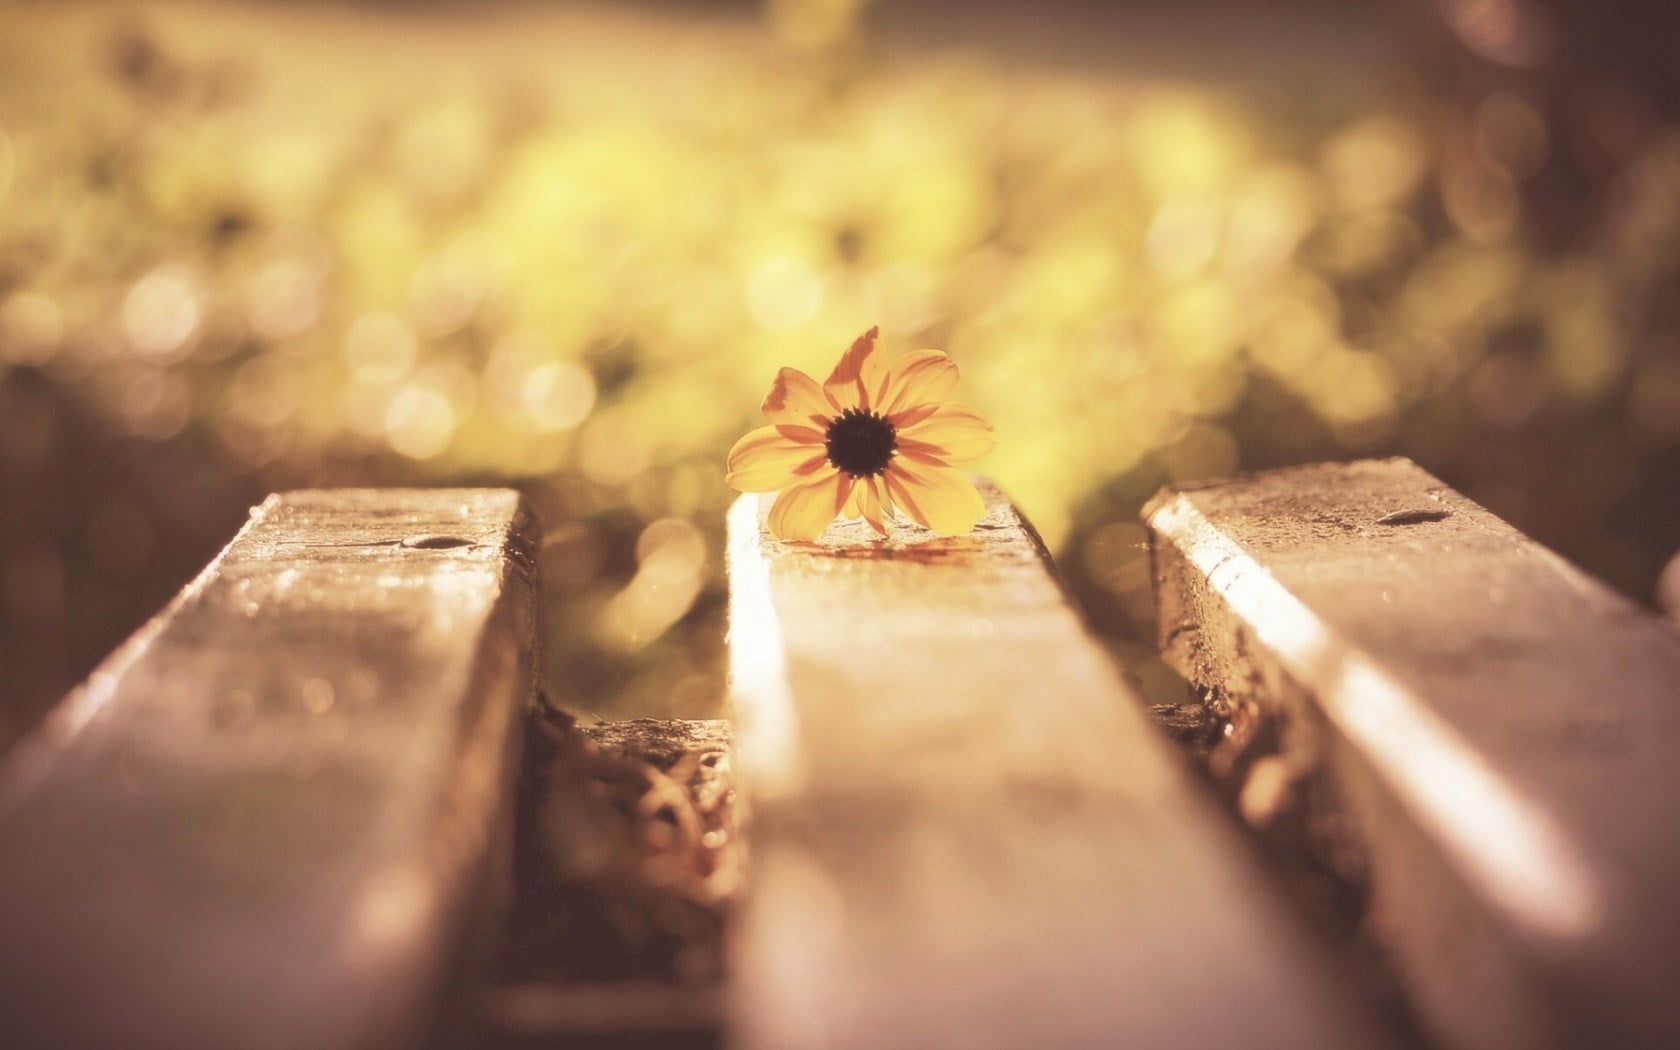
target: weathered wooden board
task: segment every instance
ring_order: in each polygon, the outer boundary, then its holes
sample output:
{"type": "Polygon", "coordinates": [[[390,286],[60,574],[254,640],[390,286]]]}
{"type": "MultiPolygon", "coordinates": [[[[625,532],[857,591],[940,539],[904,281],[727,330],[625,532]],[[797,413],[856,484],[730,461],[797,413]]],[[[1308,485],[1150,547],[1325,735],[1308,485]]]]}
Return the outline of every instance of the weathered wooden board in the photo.
{"type": "Polygon", "coordinates": [[[508,795],[521,715],[534,690],[538,610],[533,564],[534,524],[516,493],[503,490],[383,491],[302,491],[269,498],[220,557],[162,613],[101,666],[0,771],[0,1027],[6,1047],[325,1048],[408,1045],[429,1020],[478,894],[508,795]]]}
{"type": "Polygon", "coordinates": [[[987,515],[971,537],[941,540],[903,524],[883,547],[868,543],[861,524],[834,527],[818,544],[784,544],[762,531],[760,498],[743,496],[730,513],[730,654],[739,754],[750,810],[751,881],[732,956],[730,1041],[744,1048],[1290,1047],[1384,1045],[1340,991],[1248,857],[1239,836],[1195,787],[1070,606],[1035,535],[999,492],[986,485],[987,515]]]}
{"type": "Polygon", "coordinates": [[[1680,769],[1680,632],[1624,600],[1405,459],[1289,469],[1160,495],[1148,509],[1162,636],[1169,659],[1194,681],[1214,689],[1238,739],[1276,718],[1294,768],[1325,770],[1367,854],[1375,923],[1413,988],[1425,1023],[1448,1045],[1482,1048],[1680,1047],[1680,769]]]}

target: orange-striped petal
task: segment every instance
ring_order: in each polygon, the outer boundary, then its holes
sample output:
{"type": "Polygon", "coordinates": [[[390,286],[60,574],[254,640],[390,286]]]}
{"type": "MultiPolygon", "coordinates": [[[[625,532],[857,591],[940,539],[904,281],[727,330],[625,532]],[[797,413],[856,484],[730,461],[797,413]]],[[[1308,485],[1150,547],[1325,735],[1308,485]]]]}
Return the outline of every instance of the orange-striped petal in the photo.
{"type": "Polygon", "coordinates": [[[937,534],[951,536],[967,534],[984,514],[984,504],[977,490],[964,474],[950,467],[902,455],[894,458],[883,475],[889,494],[900,510],[937,534]]]}
{"type": "Polygon", "coordinates": [[[882,357],[875,352],[879,327],[872,327],[852,344],[823,385],[824,392],[836,409],[859,408],[867,410],[881,402],[887,375],[887,367],[882,357]]]}
{"type": "Polygon", "coordinates": [[[822,387],[812,378],[798,369],[784,367],[779,371],[775,381],[761,404],[763,414],[770,423],[781,426],[816,430],[819,434],[825,432],[832,417],[835,413],[822,387]]]}
{"type": "MultiPolygon", "coordinates": [[[[957,367],[943,351],[925,349],[913,352],[893,362],[889,368],[881,411],[890,417],[902,414],[920,416],[914,411],[925,407],[930,408],[943,402],[955,387],[959,379],[957,367]]],[[[906,418],[905,423],[913,422],[915,418],[906,418]]]]}
{"type": "Polygon", "coordinates": [[[850,495],[851,479],[832,468],[819,471],[782,492],[772,506],[767,523],[771,534],[783,540],[809,540],[821,535],[838,514],[850,495]]]}
{"type": "Polygon", "coordinates": [[[860,517],[862,513],[860,505],[860,500],[863,492],[867,487],[867,479],[862,483],[856,483],[855,480],[840,516],[847,519],[854,519],[860,517]]]}
{"type": "Polygon", "coordinates": [[[992,450],[996,444],[996,435],[989,421],[975,409],[960,404],[942,404],[922,421],[902,428],[898,433],[898,445],[901,452],[937,460],[943,463],[963,462],[977,458],[992,450]]]}
{"type": "Polygon", "coordinates": [[[822,466],[827,460],[823,446],[800,442],[787,437],[774,426],[763,426],[748,432],[732,448],[727,459],[725,482],[732,487],[743,492],[768,492],[785,488],[822,466]]]}
{"type": "Polygon", "coordinates": [[[875,532],[883,536],[888,535],[887,515],[891,512],[884,507],[879,489],[882,483],[879,479],[871,477],[862,479],[855,485],[853,493],[861,514],[875,532]]]}

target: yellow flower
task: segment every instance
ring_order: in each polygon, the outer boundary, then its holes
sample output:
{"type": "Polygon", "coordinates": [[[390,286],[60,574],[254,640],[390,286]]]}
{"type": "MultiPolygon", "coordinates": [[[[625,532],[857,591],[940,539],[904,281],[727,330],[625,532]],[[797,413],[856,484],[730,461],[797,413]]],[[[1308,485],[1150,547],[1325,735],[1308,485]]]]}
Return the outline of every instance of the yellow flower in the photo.
{"type": "Polygon", "coordinates": [[[816,539],[837,516],[864,518],[883,537],[896,510],[941,536],[968,533],[984,513],[983,501],[965,474],[951,466],[983,455],[996,444],[991,424],[975,409],[944,401],[958,381],[958,369],[942,350],[919,350],[888,364],[876,350],[877,328],[872,328],[852,344],[823,385],[797,369],[782,368],[761,407],[770,424],[748,432],[729,452],[725,481],[743,492],[779,492],[767,519],[770,532],[781,539],[816,539]]]}

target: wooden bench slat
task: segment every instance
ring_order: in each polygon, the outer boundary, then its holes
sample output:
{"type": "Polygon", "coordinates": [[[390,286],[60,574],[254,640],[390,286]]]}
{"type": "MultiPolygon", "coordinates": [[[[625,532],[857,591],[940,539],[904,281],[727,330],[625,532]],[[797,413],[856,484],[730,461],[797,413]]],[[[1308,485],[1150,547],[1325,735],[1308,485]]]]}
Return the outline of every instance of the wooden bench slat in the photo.
{"type": "Polygon", "coordinates": [[[1226,1047],[1381,1046],[1384,1040],[1346,999],[1245,851],[1239,836],[1185,776],[1178,761],[1068,603],[1033,532],[995,488],[983,487],[989,513],[971,538],[916,541],[906,525],[884,549],[868,545],[861,524],[835,526],[819,545],[779,543],[762,531],[760,499],[744,496],[730,512],[730,653],[738,748],[750,805],[751,887],[734,943],[730,1015],[732,1042],[746,1048],[1114,1046],[1226,1047]]]}
{"type": "Polygon", "coordinates": [[[270,497],[214,563],[170,606],[105,663],[0,770],[0,1022],[10,1046],[231,1047],[354,1047],[402,1044],[421,1032],[468,921],[511,786],[521,712],[535,689],[537,620],[533,521],[516,493],[507,490],[301,491],[270,497]]]}
{"type": "Polygon", "coordinates": [[[1374,918],[1412,986],[1425,1020],[1450,1044],[1471,1047],[1680,1046],[1680,825],[1672,811],[1680,786],[1680,635],[1406,460],[1297,467],[1160,495],[1145,512],[1150,527],[1163,645],[1172,663],[1236,711],[1239,723],[1280,717],[1299,766],[1326,766],[1369,856],[1374,918]]]}

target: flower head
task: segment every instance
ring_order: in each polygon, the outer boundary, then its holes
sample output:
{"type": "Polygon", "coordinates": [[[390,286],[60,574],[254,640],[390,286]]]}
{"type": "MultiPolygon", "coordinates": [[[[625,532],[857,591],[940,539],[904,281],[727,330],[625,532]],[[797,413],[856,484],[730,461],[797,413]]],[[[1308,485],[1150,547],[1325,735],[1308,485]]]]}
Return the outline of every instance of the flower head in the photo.
{"type": "Polygon", "coordinates": [[[990,423],[975,409],[944,401],[959,380],[956,366],[942,350],[918,350],[889,364],[876,349],[878,329],[872,328],[854,342],[822,385],[795,368],[782,368],[761,407],[770,424],[748,432],[729,452],[725,482],[743,492],[779,492],[767,519],[771,534],[783,539],[815,539],[836,517],[863,518],[883,537],[896,510],[941,536],[968,533],[984,513],[983,501],[967,476],[951,465],[984,455],[996,443],[990,423]]]}

